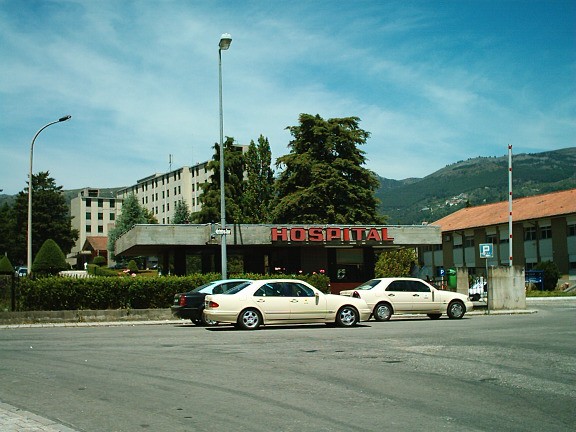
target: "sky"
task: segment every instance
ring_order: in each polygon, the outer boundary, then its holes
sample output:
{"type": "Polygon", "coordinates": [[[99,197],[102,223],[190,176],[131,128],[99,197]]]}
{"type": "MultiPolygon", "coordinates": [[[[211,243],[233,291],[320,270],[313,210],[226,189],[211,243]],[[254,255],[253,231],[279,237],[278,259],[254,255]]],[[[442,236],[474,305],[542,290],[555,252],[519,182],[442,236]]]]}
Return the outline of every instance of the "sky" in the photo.
{"type": "Polygon", "coordinates": [[[0,188],[4,194],[16,194],[27,186],[32,138],[43,126],[69,114],[72,119],[46,127],[34,140],[33,173],[47,171],[64,190],[129,186],[150,175],[210,160],[220,136],[218,70],[218,43],[223,32],[232,35],[231,49],[222,52],[224,135],[233,137],[238,144],[248,144],[262,135],[269,139],[273,160],[290,152],[291,133],[285,128],[297,125],[300,113],[318,114],[324,119],[356,116],[370,137],[364,146],[366,167],[385,179],[424,177],[449,164],[479,156],[504,156],[512,144],[513,154],[541,152],[576,146],[576,0],[424,0],[420,1],[308,0],[275,1],[157,0],[0,0],[0,188]]]}

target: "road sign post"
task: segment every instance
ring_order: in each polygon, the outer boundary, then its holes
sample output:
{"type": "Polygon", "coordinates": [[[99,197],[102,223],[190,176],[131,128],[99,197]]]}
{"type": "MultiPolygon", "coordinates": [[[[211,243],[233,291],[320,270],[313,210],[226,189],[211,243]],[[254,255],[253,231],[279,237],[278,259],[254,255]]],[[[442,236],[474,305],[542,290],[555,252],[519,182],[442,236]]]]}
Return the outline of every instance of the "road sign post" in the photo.
{"type": "MultiPolygon", "coordinates": [[[[481,244],[479,245],[480,251],[480,258],[485,258],[486,278],[487,288],[488,288],[488,265],[488,259],[493,257],[493,244],[491,243],[484,243],[486,244],[481,244]]],[[[486,293],[486,299],[487,311],[489,314],[488,293],[488,289],[487,290],[486,293]]]]}

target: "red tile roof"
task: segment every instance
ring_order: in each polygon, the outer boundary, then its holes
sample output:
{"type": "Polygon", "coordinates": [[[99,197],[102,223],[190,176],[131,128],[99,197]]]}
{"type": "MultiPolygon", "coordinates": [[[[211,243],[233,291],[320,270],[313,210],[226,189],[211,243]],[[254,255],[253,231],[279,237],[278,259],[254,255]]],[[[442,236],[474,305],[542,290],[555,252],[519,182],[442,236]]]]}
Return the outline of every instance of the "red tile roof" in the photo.
{"type": "Polygon", "coordinates": [[[87,236],[86,238],[85,247],[82,249],[86,249],[86,244],[89,244],[91,249],[95,251],[103,251],[107,250],[107,243],[108,239],[107,236],[87,236]]]}
{"type": "MultiPolygon", "coordinates": [[[[552,217],[576,213],[576,189],[569,190],[528,197],[513,199],[512,218],[514,222],[552,217]]],[[[449,215],[431,224],[442,227],[440,231],[444,232],[503,224],[508,222],[509,214],[508,201],[504,201],[480,206],[465,208],[449,215]]]]}

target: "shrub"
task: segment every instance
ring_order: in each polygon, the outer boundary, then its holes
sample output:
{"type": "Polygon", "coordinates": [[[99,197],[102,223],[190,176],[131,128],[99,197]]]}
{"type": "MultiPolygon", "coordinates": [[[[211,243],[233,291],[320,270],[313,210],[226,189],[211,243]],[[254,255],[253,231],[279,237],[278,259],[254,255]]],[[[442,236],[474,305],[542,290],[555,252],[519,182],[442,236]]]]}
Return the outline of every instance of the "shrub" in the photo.
{"type": "Polygon", "coordinates": [[[0,259],[0,274],[14,275],[14,269],[10,261],[6,255],[3,255],[0,259]]]}
{"type": "Polygon", "coordinates": [[[399,249],[381,253],[375,265],[375,277],[395,277],[410,276],[411,267],[411,263],[416,262],[417,258],[415,251],[412,249],[399,249]]]}
{"type": "Polygon", "coordinates": [[[98,265],[96,266],[102,267],[106,265],[106,259],[104,256],[98,255],[93,260],[93,264],[98,265]]]}
{"type": "Polygon", "coordinates": [[[138,266],[135,260],[131,260],[128,264],[127,266],[128,270],[130,270],[131,273],[137,273],[139,270],[138,266]]]}
{"type": "Polygon", "coordinates": [[[69,267],[66,261],[65,255],[55,241],[51,239],[47,239],[40,248],[32,265],[32,273],[37,273],[43,275],[53,275],[57,274],[61,271],[68,270],[69,267]]]}
{"type": "MultiPolygon", "coordinates": [[[[172,303],[175,294],[189,291],[198,286],[219,279],[220,273],[198,274],[186,276],[168,276],[144,278],[140,277],[106,277],[76,278],[48,277],[35,279],[23,277],[20,286],[20,309],[25,310],[62,310],[134,308],[132,309],[168,308],[172,303]]],[[[321,273],[314,275],[286,276],[281,277],[307,281],[323,292],[327,292],[329,288],[329,278],[321,273]]],[[[266,279],[271,275],[243,274],[231,275],[231,278],[266,279]]],[[[92,265],[88,269],[94,269],[98,272],[105,269],[92,265]]]]}
{"type": "Polygon", "coordinates": [[[561,275],[559,270],[556,264],[551,261],[537,263],[533,268],[536,270],[544,270],[544,291],[554,291],[556,288],[559,279],[561,275]]]}

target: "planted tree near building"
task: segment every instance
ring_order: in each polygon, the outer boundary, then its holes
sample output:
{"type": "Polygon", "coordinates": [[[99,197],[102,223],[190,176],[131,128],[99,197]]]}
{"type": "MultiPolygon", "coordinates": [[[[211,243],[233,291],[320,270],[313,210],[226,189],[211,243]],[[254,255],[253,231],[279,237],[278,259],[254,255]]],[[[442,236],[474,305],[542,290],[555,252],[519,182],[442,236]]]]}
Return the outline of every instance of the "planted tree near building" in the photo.
{"type": "Polygon", "coordinates": [[[183,200],[179,200],[175,205],[174,211],[174,215],[171,222],[174,224],[189,224],[191,220],[191,213],[186,202],[183,200]]]}
{"type": "Polygon", "coordinates": [[[64,254],[61,249],[55,241],[51,239],[47,239],[41,247],[32,264],[32,273],[35,275],[55,275],[62,271],[67,270],[69,267],[64,254]]]}
{"type": "Polygon", "coordinates": [[[282,169],[276,183],[277,198],[273,207],[273,221],[277,223],[319,223],[342,224],[366,224],[381,223],[382,219],[377,213],[377,203],[375,192],[379,186],[376,174],[362,166],[367,162],[363,151],[357,147],[365,143],[370,134],[359,127],[360,118],[354,117],[329,119],[325,120],[318,115],[300,114],[298,126],[288,127],[293,137],[289,145],[290,153],[277,159],[276,166],[282,169]]]}
{"type": "MultiPolygon", "coordinates": [[[[52,239],[57,242],[64,253],[69,253],[78,238],[79,232],[71,227],[71,217],[69,213],[69,209],[62,191],[62,187],[55,184],[55,180],[49,176],[49,172],[41,172],[32,176],[32,255],[35,256],[42,244],[48,239],[52,239]]],[[[14,240],[14,262],[26,262],[28,205],[28,188],[18,193],[14,206],[15,223],[13,236],[14,240]]]]}
{"type": "MultiPolygon", "coordinates": [[[[16,257],[15,246],[15,218],[11,207],[5,202],[0,208],[0,254],[6,254],[9,256],[16,257]]],[[[23,261],[20,261],[21,264],[23,261]]]]}
{"type": "Polygon", "coordinates": [[[377,261],[375,265],[375,277],[409,277],[410,275],[411,267],[413,263],[417,262],[417,256],[414,249],[399,249],[380,253],[377,261]]]}
{"type": "Polygon", "coordinates": [[[246,172],[246,180],[243,199],[244,218],[243,223],[271,223],[270,210],[270,204],[273,198],[274,184],[273,170],[271,168],[271,151],[268,139],[261,135],[259,136],[257,145],[252,140],[244,157],[246,172]]]}
{"type": "Polygon", "coordinates": [[[150,213],[145,210],[139,203],[135,195],[133,193],[124,199],[120,216],[116,220],[115,227],[109,231],[108,238],[108,250],[113,254],[115,246],[116,240],[131,229],[137,224],[144,224],[149,223],[150,213]]]}
{"type": "MultiPolygon", "coordinates": [[[[226,223],[243,223],[243,211],[241,207],[241,201],[244,189],[244,162],[241,147],[234,145],[234,138],[228,137],[224,144],[224,162],[225,168],[224,173],[226,216],[226,223]]],[[[214,145],[215,152],[213,158],[207,165],[207,169],[212,170],[210,181],[201,185],[202,189],[202,193],[199,198],[202,205],[201,210],[193,214],[194,223],[215,223],[219,222],[221,218],[220,209],[220,147],[218,143],[214,145]]]]}

